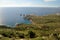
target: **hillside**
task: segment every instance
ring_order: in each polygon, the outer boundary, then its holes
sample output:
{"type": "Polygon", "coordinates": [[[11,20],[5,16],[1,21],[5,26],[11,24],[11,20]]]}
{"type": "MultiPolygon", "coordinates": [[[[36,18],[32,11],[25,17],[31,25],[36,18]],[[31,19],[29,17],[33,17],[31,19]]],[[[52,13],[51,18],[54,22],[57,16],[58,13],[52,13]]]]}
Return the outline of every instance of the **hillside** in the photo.
{"type": "Polygon", "coordinates": [[[0,35],[2,35],[2,37],[0,37],[1,40],[5,40],[3,39],[10,40],[14,40],[12,39],[17,40],[22,40],[20,39],[27,40],[60,40],[60,18],[59,20],[60,16],[60,15],[53,14],[49,15],[41,16],[32,15],[28,15],[24,18],[30,20],[31,22],[31,24],[27,24],[21,23],[23,24],[17,24],[15,28],[8,28],[10,27],[6,28],[6,25],[4,29],[3,27],[1,28],[0,26],[0,35]]]}
{"type": "MultiPolygon", "coordinates": [[[[45,15],[45,16],[28,15],[25,18],[31,21],[32,23],[27,25],[27,24],[20,25],[16,27],[23,27],[24,28],[25,27],[25,30],[31,30],[37,34],[38,37],[47,37],[46,39],[43,40],[58,40],[59,39],[60,40],[59,34],[60,35],[60,15],[52,14],[51,15],[45,15]],[[54,36],[54,35],[56,35],[54,36]],[[50,37],[51,36],[51,38],[50,37]],[[57,36],[55,37],[55,36],[57,36]],[[56,38],[56,37],[58,37],[56,38]],[[49,37],[49,38],[48,37],[49,37]]],[[[38,40],[39,38],[36,39],[38,40]]]]}

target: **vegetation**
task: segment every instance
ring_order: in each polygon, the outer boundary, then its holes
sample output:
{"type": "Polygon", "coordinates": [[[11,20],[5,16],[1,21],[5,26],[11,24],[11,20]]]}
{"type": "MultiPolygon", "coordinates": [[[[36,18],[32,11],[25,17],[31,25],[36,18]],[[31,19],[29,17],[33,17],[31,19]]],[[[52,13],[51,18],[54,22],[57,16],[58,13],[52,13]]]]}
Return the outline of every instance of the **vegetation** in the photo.
{"type": "Polygon", "coordinates": [[[31,21],[33,23],[29,24],[17,24],[16,27],[12,28],[4,25],[2,26],[1,24],[0,29],[0,40],[21,40],[19,39],[28,40],[60,40],[60,15],[53,15],[39,16],[29,15],[28,17],[28,14],[25,18],[31,21]]]}

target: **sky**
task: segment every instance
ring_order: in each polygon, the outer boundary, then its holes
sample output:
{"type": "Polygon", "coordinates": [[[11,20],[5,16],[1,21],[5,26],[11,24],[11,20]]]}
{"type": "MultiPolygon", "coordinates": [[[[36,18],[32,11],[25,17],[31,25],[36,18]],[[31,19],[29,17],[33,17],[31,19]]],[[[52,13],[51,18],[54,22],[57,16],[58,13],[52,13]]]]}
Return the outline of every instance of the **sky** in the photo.
{"type": "Polygon", "coordinates": [[[0,0],[0,7],[60,7],[60,0],[0,0]]]}

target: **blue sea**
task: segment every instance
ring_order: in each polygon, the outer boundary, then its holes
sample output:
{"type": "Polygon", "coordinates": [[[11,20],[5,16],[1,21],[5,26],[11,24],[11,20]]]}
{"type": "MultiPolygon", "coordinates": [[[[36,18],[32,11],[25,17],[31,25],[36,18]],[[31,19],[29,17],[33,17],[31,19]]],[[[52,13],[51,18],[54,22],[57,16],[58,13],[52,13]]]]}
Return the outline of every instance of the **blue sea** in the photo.
{"type": "Polygon", "coordinates": [[[51,8],[47,7],[0,7],[0,25],[7,25],[14,26],[16,24],[22,23],[29,24],[31,22],[28,20],[26,20],[23,18],[24,17],[19,15],[24,15],[33,14],[41,16],[44,15],[56,13],[60,13],[60,8],[55,8],[49,7],[51,8]]]}

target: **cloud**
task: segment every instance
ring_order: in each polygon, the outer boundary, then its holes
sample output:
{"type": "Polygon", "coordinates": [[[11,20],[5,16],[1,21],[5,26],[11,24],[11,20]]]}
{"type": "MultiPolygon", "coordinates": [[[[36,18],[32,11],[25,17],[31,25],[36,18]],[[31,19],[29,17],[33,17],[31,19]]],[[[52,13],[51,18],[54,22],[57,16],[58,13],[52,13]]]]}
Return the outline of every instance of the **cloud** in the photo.
{"type": "Polygon", "coordinates": [[[6,5],[8,4],[0,5],[0,7],[59,7],[55,5],[56,6],[52,5],[47,5],[39,4],[35,4],[35,5],[31,3],[24,3],[26,4],[23,3],[19,4],[10,4],[6,5]]]}
{"type": "Polygon", "coordinates": [[[46,2],[50,2],[55,1],[57,0],[43,0],[46,2]]]}
{"type": "Polygon", "coordinates": [[[0,7],[23,7],[27,6],[27,7],[32,5],[32,3],[30,2],[25,2],[24,4],[24,1],[19,3],[15,1],[7,0],[0,0],[0,7]]]}
{"type": "Polygon", "coordinates": [[[30,3],[23,3],[19,4],[13,3],[4,3],[6,4],[2,3],[4,4],[0,4],[0,7],[27,7],[33,5],[30,3]]]}
{"type": "MultiPolygon", "coordinates": [[[[28,2],[22,1],[18,3],[17,1],[11,0],[0,0],[0,7],[58,7],[56,6],[47,5],[39,4],[35,4],[31,2],[28,2]]],[[[52,1],[52,0],[44,0],[45,2],[52,1]]],[[[56,0],[53,0],[54,1],[56,0]]]]}

